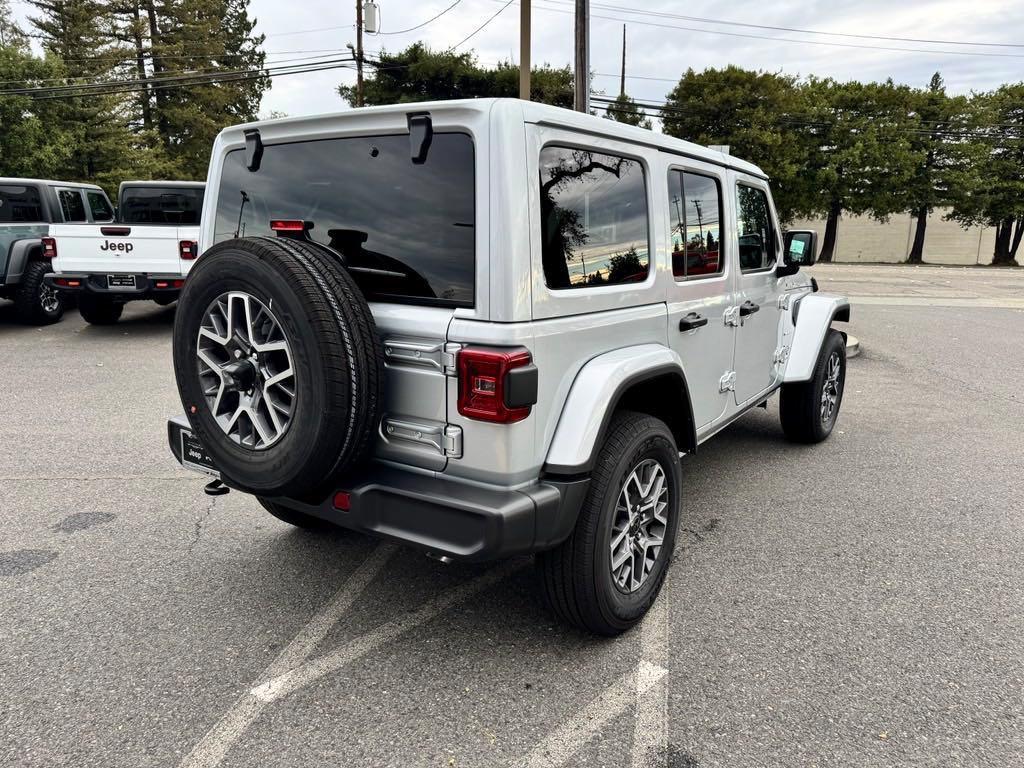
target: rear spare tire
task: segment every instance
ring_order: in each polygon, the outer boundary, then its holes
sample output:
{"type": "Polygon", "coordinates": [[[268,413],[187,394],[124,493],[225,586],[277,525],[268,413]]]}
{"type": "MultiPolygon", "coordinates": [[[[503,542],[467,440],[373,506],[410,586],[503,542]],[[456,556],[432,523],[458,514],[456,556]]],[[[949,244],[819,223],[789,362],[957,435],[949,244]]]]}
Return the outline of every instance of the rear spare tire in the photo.
{"type": "Polygon", "coordinates": [[[109,297],[90,293],[83,293],[79,300],[79,311],[83,319],[93,325],[111,325],[117,323],[121,316],[124,308],[123,304],[109,297]]]}
{"type": "Polygon", "coordinates": [[[190,424],[230,486],[261,496],[307,495],[323,490],[335,477],[365,456],[379,418],[383,365],[372,315],[359,289],[334,253],[316,244],[284,239],[255,237],[225,241],[208,249],[192,270],[179,299],[173,335],[174,362],[178,389],[190,424]]]}

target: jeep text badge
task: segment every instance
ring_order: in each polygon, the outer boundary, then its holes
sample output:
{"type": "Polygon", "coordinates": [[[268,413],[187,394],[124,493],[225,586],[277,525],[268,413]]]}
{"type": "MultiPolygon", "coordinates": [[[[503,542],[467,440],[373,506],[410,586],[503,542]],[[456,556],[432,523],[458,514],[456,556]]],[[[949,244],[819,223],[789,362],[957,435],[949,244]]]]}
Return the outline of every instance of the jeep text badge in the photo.
{"type": "Polygon", "coordinates": [[[105,240],[100,247],[100,251],[120,251],[126,253],[131,253],[134,248],[133,244],[129,242],[118,242],[105,240]]]}

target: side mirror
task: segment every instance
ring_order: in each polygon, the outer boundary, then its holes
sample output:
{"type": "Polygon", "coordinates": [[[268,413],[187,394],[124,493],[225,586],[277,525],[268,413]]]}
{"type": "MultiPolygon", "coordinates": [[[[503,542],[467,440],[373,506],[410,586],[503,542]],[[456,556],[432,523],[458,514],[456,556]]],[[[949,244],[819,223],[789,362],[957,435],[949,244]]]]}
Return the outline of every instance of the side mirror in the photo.
{"type": "Polygon", "coordinates": [[[784,232],[784,240],[783,263],[777,270],[779,276],[784,276],[794,274],[803,266],[811,266],[816,262],[817,252],[817,232],[808,230],[792,230],[784,232]]]}

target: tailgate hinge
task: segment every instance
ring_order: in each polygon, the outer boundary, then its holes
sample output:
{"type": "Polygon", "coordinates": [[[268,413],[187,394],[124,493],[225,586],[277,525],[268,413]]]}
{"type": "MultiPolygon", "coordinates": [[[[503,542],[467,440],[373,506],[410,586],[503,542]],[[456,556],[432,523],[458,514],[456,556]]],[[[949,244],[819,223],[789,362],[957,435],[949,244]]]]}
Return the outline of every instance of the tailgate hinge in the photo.
{"type": "Polygon", "coordinates": [[[460,427],[452,425],[445,426],[443,437],[443,450],[446,457],[453,458],[461,458],[463,454],[463,432],[460,427]]]}
{"type": "Polygon", "coordinates": [[[441,354],[441,361],[443,373],[447,376],[454,376],[458,374],[457,365],[457,354],[463,345],[458,343],[446,343],[441,354]]]}

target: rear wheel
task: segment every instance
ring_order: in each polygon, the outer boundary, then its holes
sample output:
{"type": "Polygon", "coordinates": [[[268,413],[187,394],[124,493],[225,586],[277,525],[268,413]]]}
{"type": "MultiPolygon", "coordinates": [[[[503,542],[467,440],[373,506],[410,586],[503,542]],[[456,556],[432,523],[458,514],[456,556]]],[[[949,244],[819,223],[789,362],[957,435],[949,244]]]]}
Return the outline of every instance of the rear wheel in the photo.
{"type": "Polygon", "coordinates": [[[830,330],[822,346],[812,377],[809,381],[783,385],[780,400],[780,416],[783,429],[787,437],[795,442],[810,443],[821,442],[829,436],[836,422],[842,400],[845,382],[846,366],[845,339],[838,331],[830,330]]]}
{"type": "Polygon", "coordinates": [[[290,509],[265,498],[257,498],[258,502],[274,517],[286,523],[305,530],[321,532],[333,530],[341,531],[339,527],[319,518],[290,509]]]}
{"type": "Polygon", "coordinates": [[[62,295],[55,289],[44,284],[43,277],[52,270],[48,263],[39,261],[31,261],[27,265],[22,276],[22,280],[15,292],[14,298],[17,316],[20,322],[30,325],[47,325],[60,321],[64,312],[64,303],[62,295]]]}
{"type": "Polygon", "coordinates": [[[79,300],[79,311],[84,320],[93,325],[111,325],[117,323],[123,312],[124,305],[107,297],[91,293],[83,293],[79,300]]]}
{"type": "Polygon", "coordinates": [[[538,555],[537,562],[546,601],[558,617],[583,629],[602,635],[617,635],[640,621],[658,595],[670,564],[679,522],[681,483],[678,450],[670,430],[662,421],[644,414],[623,411],[614,417],[596,463],[590,486],[572,535],[556,549],[538,555]]]}

